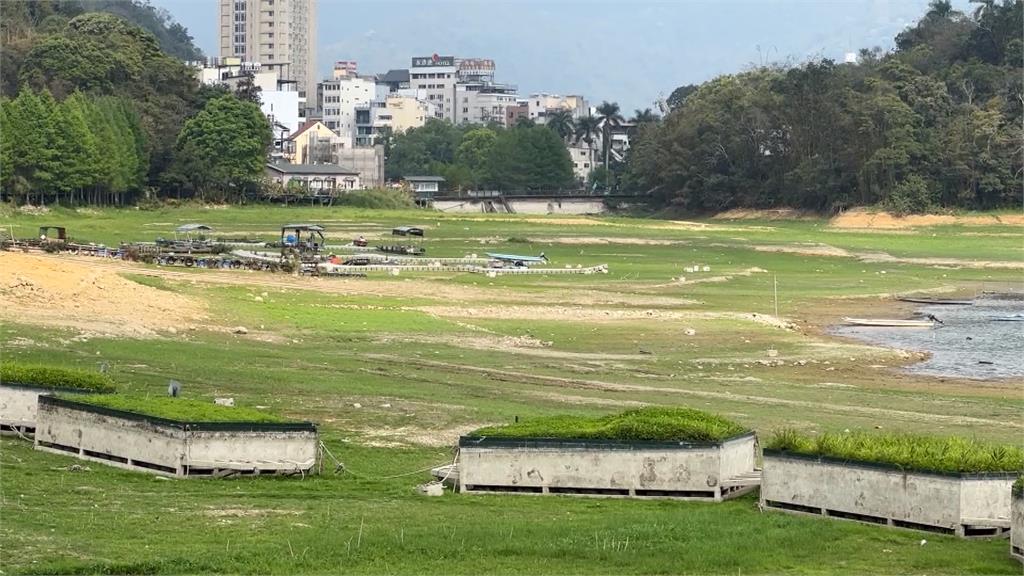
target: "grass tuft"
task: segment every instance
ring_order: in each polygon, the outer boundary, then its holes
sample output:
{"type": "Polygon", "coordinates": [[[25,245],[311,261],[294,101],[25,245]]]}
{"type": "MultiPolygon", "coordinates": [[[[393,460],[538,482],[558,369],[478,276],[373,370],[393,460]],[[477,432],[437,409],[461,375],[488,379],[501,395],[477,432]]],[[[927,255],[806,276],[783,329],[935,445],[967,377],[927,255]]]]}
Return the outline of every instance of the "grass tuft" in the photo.
{"type": "Polygon", "coordinates": [[[217,405],[212,402],[181,398],[128,395],[90,395],[81,397],[76,396],[68,397],[67,400],[143,415],[189,423],[210,422],[284,423],[288,420],[249,407],[232,407],[217,405]]]}
{"type": "Polygon", "coordinates": [[[722,417],[697,410],[686,408],[647,407],[599,417],[561,416],[538,418],[522,421],[511,425],[484,427],[469,434],[473,437],[584,439],[630,441],[671,441],[686,442],[719,441],[748,432],[747,428],[722,417]]]}
{"type": "Polygon", "coordinates": [[[829,432],[813,437],[791,429],[783,429],[775,433],[763,447],[770,449],[808,455],[892,465],[911,470],[962,473],[1001,472],[1024,471],[1024,449],[1014,446],[983,443],[977,440],[958,436],[938,437],[896,433],[878,434],[859,431],[851,432],[829,432]]]}
{"type": "Polygon", "coordinates": [[[116,387],[114,381],[106,374],[75,369],[62,368],[51,366],[10,362],[0,363],[0,383],[18,384],[35,387],[89,391],[99,393],[115,392],[116,387]]]}

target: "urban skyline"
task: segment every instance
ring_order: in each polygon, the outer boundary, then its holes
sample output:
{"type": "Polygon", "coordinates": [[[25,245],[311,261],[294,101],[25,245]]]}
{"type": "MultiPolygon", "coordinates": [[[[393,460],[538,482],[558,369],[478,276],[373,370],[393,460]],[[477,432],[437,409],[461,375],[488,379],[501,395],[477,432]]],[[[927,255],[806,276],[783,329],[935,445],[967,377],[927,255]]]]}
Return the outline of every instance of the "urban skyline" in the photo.
{"type": "MultiPolygon", "coordinates": [[[[679,85],[706,81],[718,74],[730,73],[761,61],[800,61],[819,56],[841,60],[847,52],[875,46],[891,49],[893,35],[915,19],[927,5],[927,0],[809,3],[792,0],[767,6],[757,2],[597,3],[597,9],[585,10],[578,0],[544,4],[536,2],[490,3],[456,0],[414,3],[391,0],[380,2],[317,1],[319,24],[317,48],[317,80],[330,77],[332,64],[338,60],[356,60],[364,72],[383,73],[389,69],[407,67],[408,57],[418,54],[466,54],[495,59],[506,82],[517,84],[520,92],[582,93],[592,100],[618,101],[625,110],[648,107],[679,85]],[[521,14],[521,18],[492,18],[495,11],[521,14]],[[651,34],[658,35],[658,42],[650,42],[651,34]]],[[[154,4],[167,10],[187,28],[207,55],[218,55],[215,4],[209,0],[154,0],[154,4]]],[[[955,0],[955,8],[970,11],[967,0],[955,0]]]]}

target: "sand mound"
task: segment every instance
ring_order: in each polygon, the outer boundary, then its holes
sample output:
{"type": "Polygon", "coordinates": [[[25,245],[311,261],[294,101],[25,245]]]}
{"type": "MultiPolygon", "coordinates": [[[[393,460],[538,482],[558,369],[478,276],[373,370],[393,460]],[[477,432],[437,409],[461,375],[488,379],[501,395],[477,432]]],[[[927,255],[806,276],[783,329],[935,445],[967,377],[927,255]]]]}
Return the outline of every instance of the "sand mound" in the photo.
{"type": "Polygon", "coordinates": [[[833,218],[830,222],[830,226],[834,228],[855,229],[885,229],[889,230],[942,225],[1024,225],[1024,215],[1018,214],[964,216],[948,215],[910,215],[902,217],[898,217],[886,212],[869,212],[863,209],[853,209],[833,218]]]}
{"type": "Polygon", "coordinates": [[[110,270],[45,256],[3,252],[0,256],[0,317],[15,322],[58,327],[70,327],[90,334],[143,337],[155,335],[159,330],[182,329],[205,319],[205,307],[191,298],[130,281],[110,270]]]}
{"type": "Polygon", "coordinates": [[[716,214],[711,218],[718,220],[779,220],[810,219],[815,216],[790,208],[772,209],[741,209],[737,208],[716,214]]]}

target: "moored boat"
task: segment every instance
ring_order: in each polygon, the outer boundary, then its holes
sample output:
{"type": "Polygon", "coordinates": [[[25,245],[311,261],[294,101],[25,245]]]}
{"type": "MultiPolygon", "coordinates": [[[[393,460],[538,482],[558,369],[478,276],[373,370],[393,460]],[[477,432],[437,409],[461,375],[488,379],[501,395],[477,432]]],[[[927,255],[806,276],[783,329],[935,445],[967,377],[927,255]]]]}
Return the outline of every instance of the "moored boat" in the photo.
{"type": "Polygon", "coordinates": [[[843,320],[848,324],[858,326],[881,327],[896,327],[919,328],[931,328],[935,326],[935,322],[931,320],[895,319],[874,319],[854,318],[844,317],[843,320]]]}
{"type": "Polygon", "coordinates": [[[975,301],[971,300],[946,299],[922,297],[899,297],[898,300],[904,302],[934,305],[973,305],[975,301]]]}

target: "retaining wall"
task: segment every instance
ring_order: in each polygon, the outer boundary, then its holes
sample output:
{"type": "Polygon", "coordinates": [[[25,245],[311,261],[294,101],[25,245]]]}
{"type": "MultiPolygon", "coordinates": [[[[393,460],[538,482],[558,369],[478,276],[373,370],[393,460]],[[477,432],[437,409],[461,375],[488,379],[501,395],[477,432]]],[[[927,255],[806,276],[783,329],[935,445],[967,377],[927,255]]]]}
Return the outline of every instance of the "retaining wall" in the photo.
{"type": "Polygon", "coordinates": [[[84,459],[97,461],[124,468],[149,471],[178,476],[198,476],[239,474],[303,473],[312,469],[316,460],[318,441],[316,426],[310,423],[282,424],[250,423],[187,423],[151,417],[44,396],[40,398],[35,440],[36,448],[57,453],[72,454],[84,459]]]}
{"type": "MultiPolygon", "coordinates": [[[[549,214],[581,215],[592,214],[602,214],[608,211],[603,198],[551,198],[521,199],[507,198],[506,202],[514,213],[538,215],[549,214]]],[[[455,200],[434,200],[432,206],[437,210],[447,212],[487,212],[488,202],[496,208],[503,207],[498,198],[489,198],[471,199],[467,198],[455,200]]]]}
{"type": "Polygon", "coordinates": [[[1024,563],[1024,495],[1013,495],[1011,503],[1011,525],[1010,534],[1011,556],[1024,563]]]}
{"type": "Polygon", "coordinates": [[[571,441],[552,439],[523,440],[464,437],[460,439],[459,482],[461,492],[520,492],[546,494],[558,493],[614,496],[696,498],[718,500],[750,491],[757,482],[739,485],[725,481],[753,473],[755,462],[755,436],[750,433],[719,443],[623,443],[581,440],[571,441]]]}
{"type": "Polygon", "coordinates": [[[1012,474],[981,474],[977,475],[907,472],[891,466],[842,461],[766,450],[764,454],[761,499],[763,507],[793,512],[801,512],[895,526],[969,536],[989,536],[1001,534],[1010,527],[1010,488],[1015,478],[1012,474]]]}

